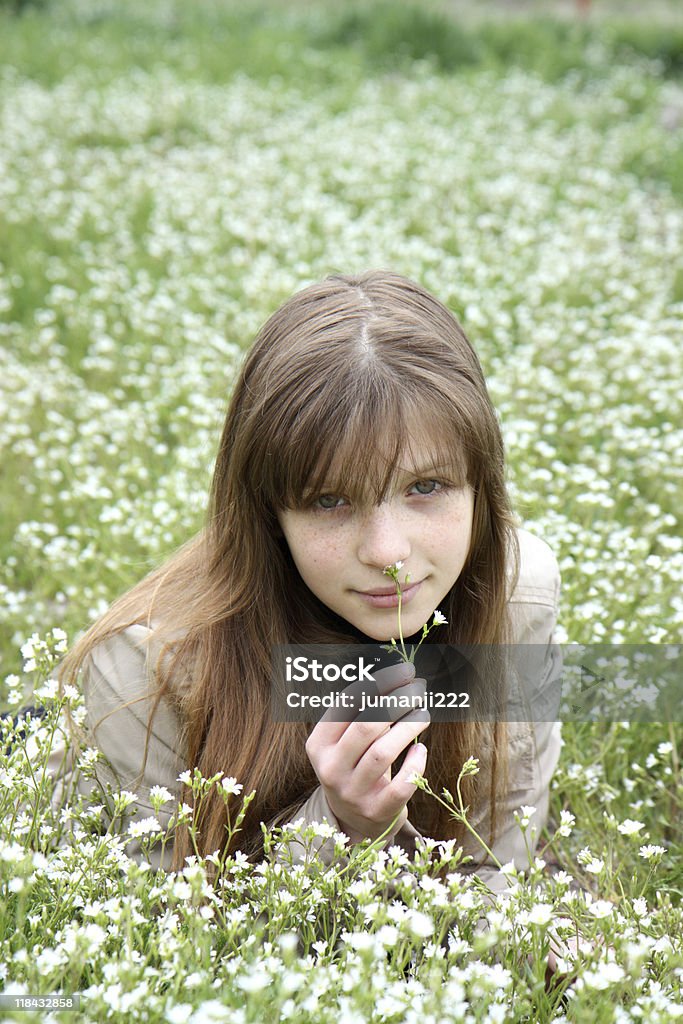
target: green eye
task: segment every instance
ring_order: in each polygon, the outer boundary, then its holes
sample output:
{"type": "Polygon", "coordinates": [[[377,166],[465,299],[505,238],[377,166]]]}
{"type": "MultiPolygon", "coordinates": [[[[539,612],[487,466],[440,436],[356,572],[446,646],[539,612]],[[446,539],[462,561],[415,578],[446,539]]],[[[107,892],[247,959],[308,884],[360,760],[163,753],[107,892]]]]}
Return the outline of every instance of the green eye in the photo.
{"type": "Polygon", "coordinates": [[[318,508],[325,509],[332,509],[341,507],[338,503],[343,502],[344,499],[336,495],[330,494],[320,495],[316,500],[315,504],[318,508]]]}
{"type": "Polygon", "coordinates": [[[441,485],[436,480],[422,480],[416,482],[413,486],[419,494],[428,495],[434,493],[441,485]]]}

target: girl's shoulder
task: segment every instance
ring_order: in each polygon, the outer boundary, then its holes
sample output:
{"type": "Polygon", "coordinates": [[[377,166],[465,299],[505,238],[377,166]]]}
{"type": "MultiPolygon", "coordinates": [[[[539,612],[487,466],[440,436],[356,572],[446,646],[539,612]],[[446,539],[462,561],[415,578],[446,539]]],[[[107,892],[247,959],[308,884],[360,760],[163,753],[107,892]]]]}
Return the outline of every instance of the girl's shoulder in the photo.
{"type": "MultiPolygon", "coordinates": [[[[134,623],[98,642],[90,651],[84,663],[84,683],[87,697],[90,690],[91,699],[98,699],[118,705],[143,698],[157,690],[159,658],[164,651],[154,627],[139,623],[134,623]]],[[[183,689],[178,680],[170,679],[170,691],[183,689]]]]}
{"type": "Polygon", "coordinates": [[[148,678],[148,666],[152,659],[151,646],[152,630],[143,624],[135,623],[115,633],[100,640],[91,648],[84,664],[87,679],[91,680],[95,677],[103,681],[121,697],[139,695],[142,683],[148,678]]]}
{"type": "Polygon", "coordinates": [[[519,548],[519,571],[516,585],[510,599],[510,604],[541,604],[557,609],[560,589],[560,573],[556,557],[547,543],[526,529],[518,528],[516,532],[519,548]]]}

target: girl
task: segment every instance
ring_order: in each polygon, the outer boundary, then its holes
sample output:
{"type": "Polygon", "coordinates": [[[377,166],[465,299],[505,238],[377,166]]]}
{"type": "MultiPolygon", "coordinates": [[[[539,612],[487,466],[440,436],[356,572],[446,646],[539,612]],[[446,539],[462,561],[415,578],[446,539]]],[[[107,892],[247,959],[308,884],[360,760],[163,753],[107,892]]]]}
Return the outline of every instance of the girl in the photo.
{"type": "MultiPolygon", "coordinates": [[[[137,817],[151,816],[150,788],[158,784],[191,803],[178,774],[197,765],[205,778],[222,772],[256,793],[235,844],[254,859],[262,848],[261,824],[326,821],[355,842],[381,836],[411,851],[419,834],[461,840],[480,874],[495,890],[506,883],[443,807],[411,782],[412,772],[426,773],[433,790],[452,787],[466,758],[477,755],[481,771],[462,782],[471,821],[502,863],[528,864],[526,845],[512,815],[523,803],[536,806],[536,835],[547,817],[548,787],[560,749],[559,728],[552,724],[434,723],[410,714],[395,722],[274,723],[269,712],[271,651],[274,644],[385,642],[396,634],[396,596],[385,568],[400,561],[411,579],[402,596],[403,635],[417,635],[438,607],[448,620],[426,642],[465,644],[538,644],[540,686],[554,677],[559,667],[551,644],[559,591],[558,565],[546,544],[514,526],[505,486],[503,441],[477,356],[452,313],[420,286],[391,272],[374,271],[355,276],[333,276],[294,295],[266,322],[245,360],[231,399],[217,459],[204,531],[116,603],[78,642],[62,666],[61,681],[73,681],[82,668],[91,737],[106,759],[99,776],[138,793],[137,817]]],[[[214,792],[200,813],[200,853],[207,854],[225,847],[226,806],[214,792]]],[[[408,693],[423,687],[410,664],[382,669],[384,689],[408,693]]],[[[186,829],[156,862],[177,870],[192,851],[186,829]]],[[[232,821],[241,797],[233,795],[232,821]]]]}

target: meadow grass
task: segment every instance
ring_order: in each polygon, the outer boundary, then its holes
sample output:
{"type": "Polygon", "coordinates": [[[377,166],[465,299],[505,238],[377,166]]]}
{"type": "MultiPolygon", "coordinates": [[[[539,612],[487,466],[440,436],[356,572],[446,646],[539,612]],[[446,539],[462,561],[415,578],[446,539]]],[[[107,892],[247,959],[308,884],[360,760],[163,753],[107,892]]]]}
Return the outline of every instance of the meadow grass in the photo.
{"type": "MultiPolygon", "coordinates": [[[[30,725],[0,766],[0,979],[25,991],[83,991],[87,1019],[201,1021],[671,1020],[683,1013],[681,993],[681,725],[569,724],[552,796],[551,847],[567,873],[551,882],[537,865],[493,909],[474,882],[459,873],[457,850],[439,849],[445,883],[425,852],[409,865],[398,851],[358,850],[341,873],[311,859],[306,872],[283,869],[275,835],[258,871],[235,859],[225,887],[212,885],[201,862],[180,876],[160,877],[129,861],[100,804],[53,810],[39,767],[62,724],[48,650],[24,671],[18,651],[28,636],[62,628],[70,637],[201,525],[218,435],[236,368],[260,323],[289,293],[326,273],[387,265],[419,280],[456,311],[481,356],[508,445],[510,485],[521,520],[555,549],[564,576],[559,638],[584,643],[680,643],[683,618],[681,315],[683,311],[680,26],[615,17],[580,25],[569,20],[450,21],[443,5],[270,5],[71,4],[0,15],[0,361],[0,512],[0,663],[6,708],[34,698],[49,708],[48,718],[30,725]],[[542,957],[552,930],[582,939],[574,984],[546,992],[542,957]],[[572,896],[571,877],[585,887],[590,896],[572,896]]],[[[58,632],[46,644],[58,656],[63,642],[58,632]]]]}

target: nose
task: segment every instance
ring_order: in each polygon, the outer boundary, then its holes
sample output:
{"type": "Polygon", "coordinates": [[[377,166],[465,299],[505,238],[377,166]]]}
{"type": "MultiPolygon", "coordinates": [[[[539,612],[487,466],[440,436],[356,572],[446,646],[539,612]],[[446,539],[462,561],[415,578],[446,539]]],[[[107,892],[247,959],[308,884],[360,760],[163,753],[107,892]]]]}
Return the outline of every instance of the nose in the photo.
{"type": "Polygon", "coordinates": [[[392,506],[391,502],[384,502],[377,506],[374,506],[367,511],[361,520],[357,550],[358,559],[365,565],[382,569],[399,561],[406,562],[411,553],[411,545],[409,536],[408,525],[400,511],[392,506]]]}

